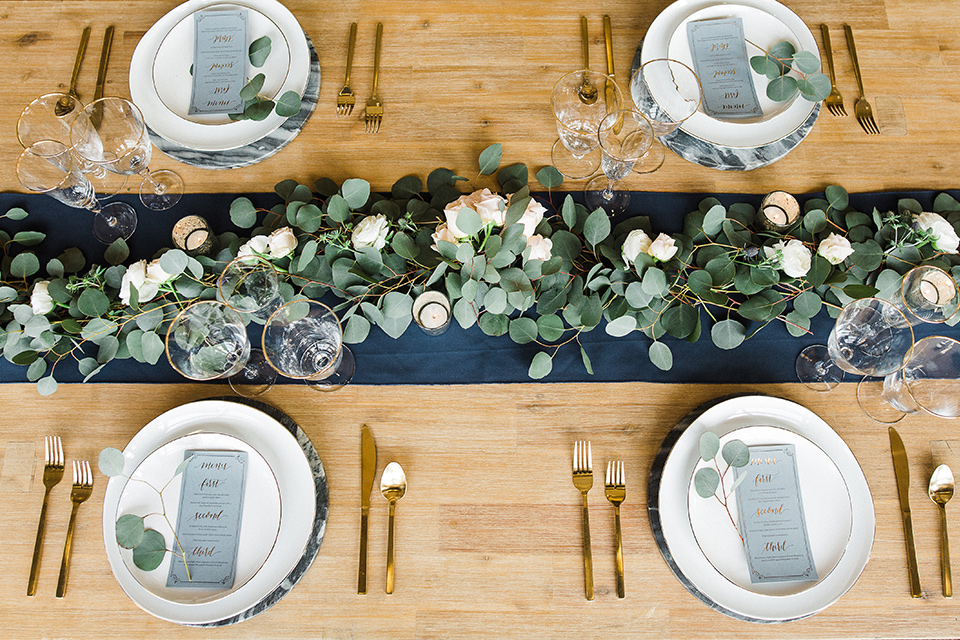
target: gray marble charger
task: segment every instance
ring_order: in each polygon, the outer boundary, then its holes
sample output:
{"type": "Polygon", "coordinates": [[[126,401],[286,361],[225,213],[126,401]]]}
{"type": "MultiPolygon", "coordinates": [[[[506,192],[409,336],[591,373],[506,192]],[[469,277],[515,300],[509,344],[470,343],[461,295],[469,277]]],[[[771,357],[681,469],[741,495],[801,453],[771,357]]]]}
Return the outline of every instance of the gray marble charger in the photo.
{"type": "Polygon", "coordinates": [[[302,97],[300,111],[286,120],[278,129],[261,139],[241,147],[222,151],[202,151],[189,148],[167,139],[148,127],[153,144],[165,154],[184,164],[210,169],[231,169],[252,165],[267,159],[281,150],[297,136],[315,109],[319,94],[321,75],[318,55],[310,38],[305,35],[310,53],[310,69],[307,84],[302,97]]]}
{"type": "Polygon", "coordinates": [[[329,489],[323,465],[313,444],[297,423],[279,409],[265,403],[251,399],[231,396],[223,396],[210,399],[240,403],[261,411],[279,422],[295,436],[307,459],[313,473],[316,498],[315,518],[312,530],[301,558],[280,584],[256,604],[240,614],[215,622],[186,626],[209,627],[220,627],[233,624],[247,620],[267,610],[290,592],[308,570],[318,553],[324,537],[327,522],[329,505],[329,489]]]}
{"type": "MultiPolygon", "coordinates": [[[[669,149],[686,160],[706,167],[727,171],[746,171],[766,166],[782,158],[795,148],[811,131],[819,115],[821,104],[817,103],[810,115],[799,127],[782,139],[758,147],[746,148],[727,147],[706,142],[679,129],[659,139],[669,149]]],[[[631,79],[640,65],[642,44],[642,39],[637,48],[632,66],[631,79]]],[[[631,82],[631,91],[633,94],[633,82],[631,82]]],[[[632,95],[635,102],[638,96],[632,95]]]]}

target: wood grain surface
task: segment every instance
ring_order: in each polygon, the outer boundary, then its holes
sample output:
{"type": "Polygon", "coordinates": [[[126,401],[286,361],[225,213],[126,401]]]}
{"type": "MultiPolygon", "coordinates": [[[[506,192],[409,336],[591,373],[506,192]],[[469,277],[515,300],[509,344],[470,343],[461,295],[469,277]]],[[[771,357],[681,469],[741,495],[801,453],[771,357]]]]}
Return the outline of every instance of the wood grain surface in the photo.
{"type": "MultiPolygon", "coordinates": [[[[406,174],[425,175],[441,165],[473,180],[479,152],[493,142],[504,143],[504,163],[524,162],[535,170],[548,163],[556,131],[548,97],[557,78],[581,65],[579,15],[589,17],[591,66],[603,69],[602,15],[611,15],[617,80],[628,89],[632,55],[650,23],[671,0],[579,2],[444,0],[347,0],[338,2],[286,1],[316,45],[322,69],[320,104],[297,140],[273,158],[248,168],[221,172],[184,166],[156,151],[152,167],[178,170],[190,192],[269,191],[280,179],[293,178],[310,185],[318,177],[367,179],[383,191],[406,174]],[[365,135],[358,108],[351,119],[335,117],[335,97],[343,81],[349,25],[354,20],[360,25],[351,84],[361,101],[371,90],[375,22],[385,24],[379,92],[386,113],[379,135],[365,135]]],[[[768,167],[744,173],[728,173],[699,167],[670,154],[665,166],[654,175],[628,177],[627,187],[634,190],[763,193],[779,188],[796,193],[818,191],[833,183],[854,191],[955,188],[960,170],[955,122],[960,121],[960,91],[955,80],[960,62],[960,3],[937,0],[790,0],[785,3],[807,23],[821,48],[820,22],[831,26],[839,86],[846,99],[849,116],[841,119],[824,113],[807,139],[786,158],[768,167]],[[841,23],[853,25],[867,93],[880,116],[885,135],[867,137],[852,116],[857,89],[841,23]]],[[[128,96],[129,61],[143,33],[178,2],[172,0],[1,0],[0,5],[0,58],[3,62],[4,86],[0,115],[0,187],[20,191],[14,167],[19,150],[14,133],[18,113],[33,97],[67,87],[81,30],[88,23],[94,27],[78,84],[81,100],[93,96],[102,31],[109,23],[117,26],[105,94],[128,96]]],[[[482,178],[476,186],[496,186],[492,179],[482,178]]]]}
{"type": "MultiPolygon", "coordinates": [[[[902,530],[886,427],[870,421],[857,407],[853,383],[826,394],[797,385],[533,384],[480,386],[392,387],[355,386],[322,395],[295,384],[275,388],[262,398],[288,413],[308,433],[323,460],[331,490],[327,534],[315,563],[292,592],[269,611],[233,627],[209,630],[180,627],[145,614],[123,594],[108,567],[100,531],[105,478],[97,472],[93,497],[80,508],[68,594],[60,601],[53,596],[69,511],[69,477],[53,490],[38,594],[25,596],[36,523],[42,497],[43,435],[61,435],[67,460],[95,459],[103,446],[122,447],[149,420],[176,405],[230,391],[217,385],[62,385],[54,396],[41,399],[30,385],[0,385],[2,465],[0,495],[5,512],[0,521],[0,619],[7,638],[315,638],[358,639],[645,638],[957,637],[957,603],[940,594],[938,514],[925,490],[934,462],[930,442],[955,439],[955,422],[910,415],[898,426],[910,457],[911,497],[924,598],[914,601],[909,595],[902,530]],[[760,391],[797,401],[822,417],[846,440],[863,469],[875,502],[876,534],[871,559],[857,584],[833,606],[807,620],[770,626],[735,621],[707,608],[678,583],[658,552],[646,516],[647,480],[654,454],[671,427],[702,402],[731,393],[760,391]],[[626,467],[627,499],[622,508],[627,598],[616,598],[612,511],[598,482],[589,494],[597,599],[584,600],[580,536],[580,497],[570,478],[572,442],[590,438],[596,470],[609,459],[623,459],[626,467]],[[379,471],[392,459],[404,465],[410,487],[397,509],[397,587],[393,596],[383,593],[388,504],[374,489],[370,521],[369,594],[356,595],[360,470],[360,424],[371,426],[378,446],[379,471]]],[[[960,526],[948,506],[955,545],[960,545],[960,526]]],[[[952,458],[940,442],[937,462],[952,458]]]]}

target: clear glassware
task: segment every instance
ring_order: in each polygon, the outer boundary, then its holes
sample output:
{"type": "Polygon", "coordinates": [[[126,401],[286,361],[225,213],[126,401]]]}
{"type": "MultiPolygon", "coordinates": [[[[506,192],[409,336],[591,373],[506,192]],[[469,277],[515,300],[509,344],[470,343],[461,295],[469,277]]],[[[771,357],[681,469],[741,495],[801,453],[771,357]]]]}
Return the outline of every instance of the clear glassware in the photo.
{"type": "Polygon", "coordinates": [[[694,70],[684,63],[668,58],[660,58],[648,61],[640,66],[631,79],[631,93],[634,99],[636,109],[645,115],[650,121],[657,140],[643,162],[635,165],[633,170],[638,173],[650,173],[656,171],[665,161],[665,148],[659,139],[674,131],[698,110],[702,101],[702,90],[700,81],[694,70]]]}
{"type": "Polygon", "coordinates": [[[896,409],[905,413],[915,413],[922,410],[939,417],[948,418],[960,417],[960,342],[952,338],[941,336],[930,336],[917,341],[912,353],[904,367],[884,378],[882,398],[896,409]]]}
{"type": "Polygon", "coordinates": [[[279,306],[282,299],[279,292],[279,276],[272,263],[257,256],[243,256],[232,261],[223,270],[217,281],[217,299],[243,314],[248,314],[263,324],[279,306]]]}
{"type": "MultiPolygon", "coordinates": [[[[85,107],[77,98],[71,98],[75,107],[65,114],[57,106],[61,99],[68,96],[62,93],[50,93],[41,96],[32,101],[22,110],[17,122],[17,137],[22,147],[26,148],[42,140],[52,140],[60,142],[72,149],[70,136],[71,126],[78,113],[85,107]]],[[[110,173],[98,164],[87,161],[77,154],[72,153],[74,160],[92,183],[101,200],[109,199],[118,193],[124,186],[127,180],[127,176],[110,173]]]]}
{"type": "Polygon", "coordinates": [[[250,345],[244,323],[238,312],[218,301],[201,301],[186,307],[171,323],[166,335],[166,352],[171,366],[184,377],[194,380],[208,380],[229,378],[243,369],[250,356],[250,345]]]}
{"type": "Polygon", "coordinates": [[[946,272],[938,267],[927,265],[913,268],[902,277],[897,303],[914,326],[920,323],[944,323],[954,316],[960,307],[960,290],[955,280],[946,272]]]}
{"type": "Polygon", "coordinates": [[[111,172],[126,175],[140,175],[143,179],[139,189],[141,202],[151,210],[165,210],[175,205],[183,193],[183,182],[177,174],[168,170],[150,171],[148,167],[152,151],[152,146],[147,128],[139,108],[131,102],[122,98],[108,97],[93,102],[80,111],[71,127],[71,140],[74,150],[84,159],[101,165],[111,172]]]}
{"type": "Polygon", "coordinates": [[[585,190],[585,199],[588,209],[593,210],[601,207],[614,214],[623,212],[630,200],[629,192],[616,190],[617,186],[631,171],[634,165],[648,153],[654,140],[653,130],[650,123],[644,115],[636,111],[627,109],[616,111],[606,116],[601,123],[597,134],[600,145],[602,176],[597,176],[588,183],[585,190]]]}
{"type": "Polygon", "coordinates": [[[136,228],[137,216],[133,208],[124,202],[115,202],[102,206],[97,199],[94,186],[81,170],[67,146],[60,142],[52,140],[40,140],[26,148],[21,154],[17,163],[18,180],[30,192],[44,193],[71,207],[87,209],[95,213],[93,229],[95,237],[108,245],[118,238],[128,238],[136,228]]]}
{"type": "Polygon", "coordinates": [[[339,320],[334,312],[324,304],[310,300],[295,300],[285,304],[275,311],[268,320],[263,331],[262,346],[266,359],[280,374],[290,378],[305,380],[311,388],[321,391],[333,391],[341,388],[351,380],[355,367],[355,362],[352,352],[343,343],[343,334],[339,320]]]}
{"type": "Polygon", "coordinates": [[[551,95],[551,103],[557,124],[559,139],[554,143],[551,153],[552,164],[563,175],[571,179],[585,179],[595,174],[600,165],[599,142],[596,135],[601,122],[609,113],[621,109],[623,102],[622,92],[614,80],[606,75],[588,70],[578,70],[564,75],[556,84],[551,95]],[[596,100],[592,102],[584,100],[581,88],[586,82],[598,88],[596,100]]]}

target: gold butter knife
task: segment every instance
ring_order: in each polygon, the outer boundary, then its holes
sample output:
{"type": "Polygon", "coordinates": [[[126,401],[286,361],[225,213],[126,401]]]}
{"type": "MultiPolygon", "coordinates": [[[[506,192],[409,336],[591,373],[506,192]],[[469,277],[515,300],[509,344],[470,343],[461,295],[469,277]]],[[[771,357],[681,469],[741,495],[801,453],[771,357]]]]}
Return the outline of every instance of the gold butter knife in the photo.
{"type": "Polygon", "coordinates": [[[103,97],[108,61],[112,47],[115,27],[111,24],[105,31],[100,60],[94,98],[96,100],[103,97]]]}
{"type": "Polygon", "coordinates": [[[368,426],[362,424],[361,433],[361,517],[358,586],[358,594],[365,594],[367,590],[366,586],[368,526],[370,503],[370,498],[377,466],[377,454],[375,441],[368,426]]]}
{"type": "Polygon", "coordinates": [[[603,17],[603,23],[606,58],[606,72],[610,79],[606,83],[606,97],[608,105],[613,103],[615,99],[615,90],[613,84],[615,80],[615,75],[613,54],[611,20],[608,14],[603,17]]]}
{"type": "Polygon", "coordinates": [[[908,460],[903,442],[895,428],[889,427],[889,434],[902,518],[907,554],[911,593],[913,599],[922,597],[918,566],[909,500],[909,473],[908,460]]]}

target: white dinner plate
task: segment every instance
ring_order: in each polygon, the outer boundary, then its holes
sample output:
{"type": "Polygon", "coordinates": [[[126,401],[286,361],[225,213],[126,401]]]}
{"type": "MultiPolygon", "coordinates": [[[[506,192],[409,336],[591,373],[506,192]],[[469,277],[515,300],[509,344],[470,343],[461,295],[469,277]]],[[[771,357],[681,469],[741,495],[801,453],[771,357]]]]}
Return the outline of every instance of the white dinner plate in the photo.
{"type": "MultiPolygon", "coordinates": [[[[191,122],[208,125],[226,125],[236,123],[226,114],[189,114],[192,90],[192,74],[195,28],[194,14],[190,14],[179,21],[164,37],[157,52],[152,68],[153,89],[166,109],[178,117],[191,122]]],[[[290,68],[290,51],[286,38],[277,24],[267,16],[253,9],[248,9],[249,43],[263,36],[269,37],[271,42],[271,52],[263,66],[257,69],[248,63],[247,77],[262,73],[266,77],[260,93],[274,100],[286,83],[290,68]]],[[[238,5],[224,4],[209,8],[219,10],[240,9],[238,5]]]]}
{"type": "MultiPolygon", "coordinates": [[[[162,45],[169,34],[188,17],[199,10],[220,6],[249,8],[263,15],[278,28],[286,44],[289,64],[283,83],[275,93],[281,94],[291,90],[302,96],[309,76],[310,58],[306,37],[299,23],[290,11],[276,0],[234,0],[226,4],[222,0],[188,0],[165,15],[147,31],[136,47],[130,65],[129,83],[132,100],[140,108],[149,127],[160,136],[188,148],[206,151],[220,151],[240,147],[259,140],[278,128],[287,119],[274,113],[261,121],[243,120],[226,124],[192,121],[180,116],[165,105],[157,86],[170,82],[180,83],[176,89],[170,89],[170,93],[189,92],[189,62],[185,79],[179,69],[171,71],[169,79],[165,69],[159,67],[157,81],[154,80],[154,66],[162,45]]],[[[166,100],[172,99],[164,89],[166,100]]],[[[193,51],[191,42],[189,58],[193,51]]]]}
{"type": "MultiPolygon", "coordinates": [[[[667,562],[689,590],[714,608],[739,619],[769,622],[799,619],[815,614],[832,604],[853,586],[869,559],[875,533],[875,518],[872,497],[861,469],[851,451],[835,431],[814,413],[790,401],[766,396],[742,396],[720,402],[704,411],[677,438],[661,470],[655,512],[651,509],[652,525],[662,533],[662,551],[667,562]],[[706,431],[712,431],[722,437],[733,431],[758,425],[770,426],[796,434],[812,443],[826,455],[839,472],[849,496],[850,513],[849,538],[834,567],[811,586],[792,593],[759,593],[753,584],[746,588],[723,574],[701,550],[691,519],[689,504],[690,480],[700,459],[699,438],[706,431]]],[[[718,528],[730,523],[721,521],[718,528]]],[[[842,532],[844,528],[842,524],[836,530],[842,532]]]]}
{"type": "Polygon", "coordinates": [[[115,577],[127,595],[144,610],[160,618],[182,624],[203,624],[221,621],[245,612],[280,585],[300,561],[313,529],[316,504],[313,473],[304,453],[296,439],[283,425],[261,411],[242,404],[216,400],[205,400],[176,407],[151,421],[134,436],[124,450],[125,472],[130,474],[152,453],[170,442],[196,434],[222,434],[242,441],[261,456],[272,471],[279,489],[282,511],[275,544],[259,570],[242,585],[222,597],[192,604],[173,601],[148,589],[135,578],[128,568],[120,548],[116,543],[115,524],[121,497],[128,482],[124,476],[110,478],[104,495],[103,534],[108,560],[115,577]]]}
{"type": "Polygon", "coordinates": [[[115,521],[125,514],[140,515],[166,513],[166,521],[160,514],[145,518],[145,525],[164,536],[168,548],[176,548],[172,528],[177,524],[183,474],[174,476],[174,472],[184,459],[186,451],[241,451],[247,453],[245,488],[237,548],[235,579],[228,589],[191,588],[171,588],[166,585],[171,562],[182,562],[180,557],[167,553],[159,567],[149,572],[135,567],[132,550],[121,549],[126,569],[143,587],[158,597],[181,604],[197,604],[222,598],[244,586],[261,568],[274,548],[279,530],[281,514],[281,496],[275,475],[266,460],[252,447],[242,440],[219,433],[197,433],[168,442],[149,455],[139,464],[122,490],[114,517],[115,521]]]}
{"type": "MultiPolygon", "coordinates": [[[[714,0],[679,0],[665,9],[653,22],[644,38],[641,53],[641,62],[664,57],[674,58],[693,67],[693,63],[686,32],[686,23],[697,20],[737,17],[742,19],[746,39],[766,49],[781,40],[788,40],[799,50],[809,51],[819,57],[816,42],[804,22],[791,10],[774,0],[738,0],[734,2],[718,2],[714,0]]],[[[790,134],[803,124],[815,108],[815,104],[798,96],[787,102],[775,102],[766,97],[767,78],[750,69],[764,115],[745,119],[721,119],[712,117],[700,110],[681,125],[681,130],[706,142],[733,148],[755,148],[775,142],[790,134]]],[[[763,54],[759,49],[747,44],[747,57],[763,54]]],[[[663,88],[651,87],[654,97],[663,88]]]]}
{"type": "MultiPolygon", "coordinates": [[[[818,581],[792,581],[751,583],[744,547],[724,507],[718,500],[701,498],[696,491],[691,474],[688,493],[688,508],[691,527],[702,554],[725,578],[738,587],[757,593],[776,596],[790,595],[810,589],[832,572],[839,562],[850,540],[852,517],[850,497],[842,474],[827,454],[809,440],[791,431],[769,426],[752,426],[728,432],[721,440],[721,447],[731,440],[738,439],[750,446],[791,444],[795,446],[798,480],[810,547],[818,577],[818,581]]],[[[737,491],[728,497],[730,513],[737,520],[737,491]]],[[[713,466],[700,460],[693,472],[705,466],[713,466]]],[[[733,482],[732,470],[724,479],[733,482]]]]}

